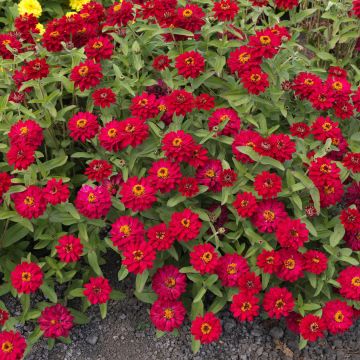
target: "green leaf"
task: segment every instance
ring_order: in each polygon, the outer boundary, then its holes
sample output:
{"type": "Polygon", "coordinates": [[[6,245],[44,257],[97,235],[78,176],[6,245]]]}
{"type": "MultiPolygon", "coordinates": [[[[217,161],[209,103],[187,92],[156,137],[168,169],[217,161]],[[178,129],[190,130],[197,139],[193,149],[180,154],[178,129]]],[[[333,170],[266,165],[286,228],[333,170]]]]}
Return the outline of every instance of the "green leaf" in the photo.
{"type": "Polygon", "coordinates": [[[114,288],[111,292],[110,297],[113,300],[118,300],[116,301],[122,300],[127,296],[122,292],[118,290],[114,290],[114,288]]]}
{"type": "Polygon", "coordinates": [[[215,299],[209,308],[208,311],[212,312],[216,314],[217,313],[223,309],[227,302],[227,300],[225,296],[221,298],[219,297],[215,298],[215,299]]]}
{"type": "Polygon", "coordinates": [[[102,271],[98,263],[98,260],[97,255],[95,251],[90,251],[87,256],[88,258],[89,264],[94,272],[99,276],[103,276],[102,271]]]}
{"type": "Polygon", "coordinates": [[[20,224],[15,224],[7,229],[2,240],[4,244],[2,244],[4,248],[8,247],[16,243],[22,239],[29,233],[29,229],[28,229],[24,227],[20,224]]]}
{"type": "Polygon", "coordinates": [[[57,156],[57,157],[42,164],[42,165],[48,173],[49,172],[53,169],[56,168],[57,168],[63,165],[67,162],[68,158],[68,156],[67,155],[63,155],[61,156],[57,156]]]}
{"type": "Polygon", "coordinates": [[[99,305],[101,317],[103,319],[105,319],[107,314],[107,303],[103,303],[99,305]]]}
{"type": "Polygon", "coordinates": [[[148,270],[145,270],[143,273],[139,274],[137,274],[136,279],[136,291],[139,293],[141,293],[143,290],[147,280],[149,276],[149,274],[148,270]]]}
{"type": "Polygon", "coordinates": [[[192,339],[191,348],[194,354],[195,354],[200,350],[201,344],[199,340],[195,340],[195,339],[192,335],[192,339]]]}
{"type": "Polygon", "coordinates": [[[153,292],[146,292],[144,291],[140,293],[136,291],[134,293],[136,297],[136,298],[145,303],[153,304],[156,300],[158,296],[153,292]]]}
{"type": "Polygon", "coordinates": [[[345,230],[343,225],[339,222],[335,225],[334,231],[331,235],[329,240],[330,242],[330,246],[335,247],[336,247],[343,238],[345,234],[345,230]]]}
{"type": "Polygon", "coordinates": [[[72,308],[69,308],[70,311],[74,318],[74,322],[79,325],[86,324],[89,322],[89,319],[87,315],[79,311],[72,308]]]}
{"type": "Polygon", "coordinates": [[[300,336],[299,345],[299,350],[300,350],[304,349],[307,345],[308,341],[303,338],[300,336]]]}
{"type": "Polygon", "coordinates": [[[118,273],[118,280],[121,281],[123,280],[128,276],[129,272],[125,266],[123,265],[122,265],[118,273]]]}
{"type": "Polygon", "coordinates": [[[45,282],[40,288],[42,291],[45,297],[48,298],[51,302],[56,303],[57,303],[57,296],[53,288],[49,287],[45,282]]]}
{"type": "Polygon", "coordinates": [[[205,294],[207,290],[206,289],[206,288],[201,287],[194,299],[193,302],[196,303],[200,301],[201,301],[201,300],[205,294]]]}
{"type": "Polygon", "coordinates": [[[76,288],[69,291],[69,296],[76,297],[82,297],[86,296],[84,294],[84,288],[76,288]]]}

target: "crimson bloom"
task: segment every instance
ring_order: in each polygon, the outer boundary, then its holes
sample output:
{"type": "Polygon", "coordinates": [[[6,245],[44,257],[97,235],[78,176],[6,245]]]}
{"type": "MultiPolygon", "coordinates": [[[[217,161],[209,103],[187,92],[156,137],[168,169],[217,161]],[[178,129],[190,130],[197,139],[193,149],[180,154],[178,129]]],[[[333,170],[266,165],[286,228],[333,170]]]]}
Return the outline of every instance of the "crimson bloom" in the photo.
{"type": "Polygon", "coordinates": [[[144,241],[138,241],[135,243],[131,243],[127,245],[123,253],[124,257],[123,264],[127,267],[128,271],[135,274],[139,274],[143,273],[147,269],[153,268],[153,263],[155,259],[156,255],[155,251],[148,243],[144,241]]]}
{"type": "Polygon", "coordinates": [[[163,224],[158,224],[151,227],[147,230],[147,235],[149,242],[150,245],[156,250],[161,251],[169,249],[171,247],[175,240],[175,238],[173,234],[167,226],[166,224],[162,223],[163,224]]]}
{"type": "Polygon", "coordinates": [[[94,103],[95,106],[98,106],[102,108],[110,107],[111,105],[116,103],[116,94],[109,88],[98,88],[100,89],[96,89],[93,93],[92,96],[94,103]]]}
{"type": "Polygon", "coordinates": [[[153,94],[149,94],[145,91],[142,95],[136,96],[132,99],[130,108],[132,116],[137,117],[143,120],[145,120],[156,117],[159,113],[158,102],[156,96],[153,94]]]}
{"type": "Polygon", "coordinates": [[[107,178],[111,175],[112,171],[112,165],[108,162],[105,160],[94,160],[89,163],[87,168],[86,169],[84,174],[90,179],[88,180],[94,180],[98,182],[100,182],[107,178]]]}
{"type": "Polygon", "coordinates": [[[250,94],[259,95],[260,93],[265,91],[267,87],[269,87],[268,75],[261,70],[261,68],[254,67],[254,68],[241,74],[241,80],[244,87],[250,94]]]}
{"type": "Polygon", "coordinates": [[[308,250],[304,255],[304,270],[310,272],[310,273],[319,274],[323,273],[327,268],[328,259],[327,258],[325,254],[319,251],[315,250],[308,250]]]}
{"type": "Polygon", "coordinates": [[[203,317],[201,316],[196,317],[191,326],[191,333],[195,339],[200,341],[202,343],[210,343],[216,341],[220,338],[222,331],[221,323],[219,319],[211,312],[207,312],[203,317]]]}
{"type": "Polygon", "coordinates": [[[53,205],[56,205],[67,201],[69,197],[70,193],[70,191],[67,184],[63,184],[62,179],[59,180],[53,179],[47,181],[46,187],[43,190],[43,195],[47,202],[53,205]]]}
{"type": "Polygon", "coordinates": [[[230,108],[220,108],[215,110],[209,118],[208,125],[210,131],[216,131],[217,135],[234,136],[239,132],[241,124],[241,120],[238,115],[236,111],[230,108]],[[221,131],[216,130],[219,126],[223,126],[221,131]],[[225,126],[222,125],[225,124],[225,126]]]}
{"type": "Polygon", "coordinates": [[[170,132],[163,137],[162,142],[162,149],[165,153],[165,156],[170,159],[177,161],[177,162],[186,161],[189,159],[192,154],[192,149],[194,145],[194,141],[191,135],[186,133],[182,130],[170,132]]]}
{"type": "Polygon", "coordinates": [[[185,78],[196,78],[204,71],[205,67],[205,61],[203,57],[200,53],[194,51],[190,51],[182,54],[178,56],[175,60],[175,66],[178,70],[178,74],[181,75],[185,78]]]}
{"type": "Polygon", "coordinates": [[[345,156],[343,160],[343,165],[354,173],[360,173],[360,153],[356,153],[348,152],[345,156]]]}
{"type": "Polygon", "coordinates": [[[199,219],[199,215],[193,212],[189,209],[185,209],[184,211],[180,212],[176,212],[172,214],[169,226],[170,230],[177,240],[187,242],[196,238],[199,234],[202,224],[199,219]]]}
{"type": "Polygon", "coordinates": [[[188,113],[192,112],[195,106],[195,102],[194,98],[192,94],[184,90],[174,90],[171,94],[166,97],[165,104],[170,115],[171,114],[181,115],[185,116],[188,113]]]}
{"type": "Polygon", "coordinates": [[[217,267],[218,261],[218,255],[214,248],[210,243],[195,245],[193,249],[190,253],[190,262],[194,269],[202,274],[210,273],[214,273],[217,267]]]}
{"type": "Polygon", "coordinates": [[[290,128],[291,135],[294,136],[301,138],[303,138],[307,137],[310,133],[310,128],[306,123],[302,122],[296,122],[298,123],[293,123],[290,128]]]}
{"type": "Polygon", "coordinates": [[[11,281],[12,285],[20,295],[22,293],[28,294],[33,293],[42,285],[43,281],[43,273],[40,267],[36,263],[28,262],[23,262],[17,265],[16,266],[11,273],[11,281]]]}
{"type": "Polygon", "coordinates": [[[276,270],[276,274],[279,278],[290,282],[294,282],[298,279],[303,276],[304,264],[304,260],[302,254],[298,252],[291,248],[286,249],[282,249],[278,251],[278,253],[280,260],[280,265],[276,270]]]}
{"type": "Polygon", "coordinates": [[[359,301],[360,299],[360,267],[356,266],[349,266],[340,272],[337,280],[340,285],[339,291],[342,296],[347,299],[359,301]]]}
{"type": "Polygon", "coordinates": [[[84,284],[84,289],[83,293],[91,304],[103,304],[107,302],[110,298],[110,296],[112,289],[107,278],[101,277],[91,277],[88,283],[84,284]]]}
{"type": "Polygon", "coordinates": [[[279,192],[281,192],[282,186],[282,184],[281,177],[276,174],[265,171],[261,172],[263,173],[256,175],[254,183],[254,187],[258,194],[264,198],[265,199],[272,198],[276,197],[279,192]]]}
{"type": "Polygon", "coordinates": [[[155,274],[152,279],[152,288],[155,293],[159,295],[159,298],[164,298],[168,300],[175,300],[179,298],[186,290],[186,275],[180,273],[178,269],[173,265],[166,265],[161,268],[159,268],[155,274]]]}
{"type": "Polygon", "coordinates": [[[326,326],[324,321],[319,317],[312,314],[308,314],[300,321],[299,326],[299,330],[302,337],[306,340],[311,341],[315,341],[319,338],[324,337],[324,331],[326,330],[326,326]]]}
{"type": "Polygon", "coordinates": [[[145,238],[145,234],[144,225],[138,218],[124,215],[120,217],[112,224],[110,232],[110,236],[113,243],[119,250],[124,250],[130,244],[139,241],[143,241],[145,238]]]}
{"type": "Polygon", "coordinates": [[[12,331],[2,331],[0,334],[0,360],[22,360],[26,347],[26,342],[24,337],[20,333],[12,331]]]}
{"type": "Polygon", "coordinates": [[[100,63],[96,63],[92,60],[87,60],[81,63],[73,68],[70,75],[70,79],[74,82],[75,87],[79,88],[81,92],[82,91],[92,88],[99,84],[103,76],[101,65],[100,63]]]}
{"type": "Polygon", "coordinates": [[[46,307],[42,312],[40,317],[38,321],[40,328],[43,332],[45,337],[49,338],[68,337],[70,331],[73,326],[73,322],[74,318],[70,312],[67,308],[60,304],[55,305],[46,307]]]}
{"type": "Polygon", "coordinates": [[[41,144],[43,140],[43,131],[41,127],[33,120],[27,120],[25,121],[18,121],[13,125],[11,127],[8,136],[9,136],[11,145],[24,146],[34,149],[38,148],[41,144]]]}
{"type": "Polygon", "coordinates": [[[120,191],[120,193],[122,196],[121,200],[125,207],[134,211],[144,211],[152,207],[153,204],[156,200],[155,193],[156,191],[151,184],[148,178],[139,178],[135,176],[128,179],[123,185],[120,191]]]}
{"type": "Polygon", "coordinates": [[[356,231],[360,230],[360,211],[356,208],[348,208],[341,211],[340,218],[341,222],[343,225],[346,231],[356,231]]]}
{"type": "Polygon", "coordinates": [[[221,21],[232,21],[238,12],[239,8],[236,2],[232,0],[221,0],[214,3],[214,5],[213,10],[215,14],[215,18],[216,18],[221,21]]]}
{"type": "Polygon", "coordinates": [[[295,302],[293,296],[291,292],[285,288],[273,287],[265,294],[263,301],[263,305],[264,309],[270,317],[274,318],[279,319],[283,316],[288,316],[291,312],[295,306],[295,302]]]}
{"type": "Polygon", "coordinates": [[[196,172],[196,177],[199,183],[199,184],[203,185],[208,186],[210,191],[217,192],[221,191],[222,187],[221,177],[223,172],[221,161],[216,159],[212,159],[207,162],[204,166],[198,168],[196,172]]]}
{"type": "Polygon", "coordinates": [[[154,302],[151,308],[150,313],[150,317],[152,322],[157,329],[162,331],[171,332],[175,329],[180,327],[184,320],[186,312],[184,305],[179,301],[175,301],[164,299],[159,299],[154,302]]]}
{"type": "Polygon", "coordinates": [[[177,163],[166,160],[161,159],[152,163],[152,165],[148,172],[149,172],[149,179],[153,186],[155,188],[163,193],[168,192],[176,188],[176,186],[179,181],[181,177],[180,167],[177,163]]]}
{"type": "Polygon", "coordinates": [[[245,273],[249,271],[249,267],[246,261],[242,256],[235,253],[236,254],[226,254],[219,258],[217,266],[216,271],[223,286],[234,287],[238,285],[239,280],[245,273]]]}
{"type": "Polygon", "coordinates": [[[250,217],[254,214],[257,209],[257,204],[255,196],[251,193],[249,192],[245,192],[237,195],[233,205],[237,211],[239,215],[240,216],[244,218],[250,217]]]}
{"type": "Polygon", "coordinates": [[[238,284],[239,288],[242,293],[246,293],[252,295],[258,294],[261,290],[262,289],[261,280],[259,276],[258,276],[253,272],[247,272],[241,276],[238,281],[238,284]]]}
{"type": "Polygon", "coordinates": [[[186,197],[190,197],[194,196],[199,193],[199,189],[198,182],[196,178],[184,177],[180,179],[178,186],[178,190],[181,194],[182,195],[186,197]]]}
{"type": "Polygon", "coordinates": [[[283,247],[288,247],[292,248],[296,250],[300,247],[306,242],[308,241],[309,236],[309,232],[307,229],[305,224],[298,219],[292,219],[288,218],[279,222],[276,232],[276,237],[279,243],[283,247]]]}
{"type": "Polygon", "coordinates": [[[352,307],[345,302],[338,300],[332,300],[327,302],[323,308],[322,318],[325,322],[327,328],[330,333],[335,334],[342,333],[349,329],[352,325],[354,316],[352,307]]]}
{"type": "Polygon", "coordinates": [[[171,62],[171,61],[167,55],[160,55],[156,57],[155,57],[153,61],[152,65],[155,70],[162,71],[169,67],[171,62]]]}
{"type": "Polygon", "coordinates": [[[97,120],[97,116],[92,114],[88,112],[78,112],[69,120],[68,124],[68,128],[70,132],[69,136],[70,135],[74,140],[84,142],[93,138],[97,133],[99,129],[99,125],[97,120]]]}
{"type": "Polygon", "coordinates": [[[249,293],[244,293],[240,292],[240,293],[234,296],[231,304],[230,309],[234,317],[239,319],[241,322],[248,321],[253,321],[255,317],[259,315],[260,308],[258,304],[259,303],[259,299],[253,295],[249,293]]]}
{"type": "Polygon", "coordinates": [[[257,260],[257,265],[264,273],[268,273],[270,274],[275,273],[280,265],[280,257],[278,253],[273,250],[270,251],[264,250],[258,255],[257,260]]]}
{"type": "Polygon", "coordinates": [[[92,59],[98,62],[103,59],[110,59],[113,53],[114,47],[109,38],[105,36],[101,36],[90,39],[84,49],[86,56],[90,59],[92,59]]]}
{"type": "Polygon", "coordinates": [[[27,187],[24,191],[12,194],[12,198],[14,202],[15,209],[22,217],[30,219],[33,218],[37,218],[44,214],[47,206],[47,202],[44,196],[43,190],[36,186],[32,185],[27,187]]]}
{"type": "Polygon", "coordinates": [[[58,245],[54,248],[56,248],[59,259],[64,262],[67,263],[75,262],[79,260],[81,255],[83,251],[83,246],[80,239],[71,235],[64,235],[58,239],[58,245]]]}

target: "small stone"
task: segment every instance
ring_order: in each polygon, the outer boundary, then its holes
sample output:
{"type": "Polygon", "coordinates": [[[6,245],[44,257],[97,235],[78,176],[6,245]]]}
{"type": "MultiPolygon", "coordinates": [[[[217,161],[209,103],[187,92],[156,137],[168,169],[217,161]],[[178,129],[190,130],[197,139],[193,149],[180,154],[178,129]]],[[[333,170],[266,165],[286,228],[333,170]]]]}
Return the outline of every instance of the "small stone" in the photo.
{"type": "Polygon", "coordinates": [[[236,324],[235,320],[231,319],[227,319],[224,325],[224,328],[225,332],[230,333],[236,328],[236,324]]]}
{"type": "Polygon", "coordinates": [[[99,337],[98,335],[90,335],[86,338],[86,342],[91,345],[95,345],[98,341],[99,337]]]}
{"type": "Polygon", "coordinates": [[[284,332],[282,328],[278,327],[273,327],[270,331],[270,335],[271,335],[273,339],[277,339],[277,340],[281,339],[284,335],[284,332]]]}

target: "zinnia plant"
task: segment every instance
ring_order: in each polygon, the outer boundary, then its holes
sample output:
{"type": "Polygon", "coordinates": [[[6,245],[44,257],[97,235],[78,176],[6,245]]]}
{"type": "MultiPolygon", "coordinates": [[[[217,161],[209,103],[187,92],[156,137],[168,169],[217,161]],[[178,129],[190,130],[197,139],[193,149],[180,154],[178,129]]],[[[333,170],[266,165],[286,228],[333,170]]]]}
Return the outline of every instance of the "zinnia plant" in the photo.
{"type": "Polygon", "coordinates": [[[134,278],[135,297],[151,305],[149,317],[159,336],[179,330],[186,318],[191,321],[192,350],[221,338],[223,325],[217,313],[229,308],[236,320],[252,322],[257,316],[286,320],[289,329],[299,334],[300,348],[328,333],[339,334],[351,328],[360,309],[360,72],[358,66],[360,1],[237,0],[193,1],[162,0],[102,2],[73,0],[59,17],[36,0],[21,0],[17,6],[3,10],[7,20],[0,36],[0,138],[0,296],[19,298],[23,311],[18,316],[0,300],[0,359],[22,359],[43,335],[52,347],[55,341],[68,341],[72,327],[87,321],[86,310],[91,306],[99,306],[102,318],[106,316],[108,300],[119,300],[124,296],[102,271],[111,251],[122,260],[117,279],[134,278]],[[26,338],[15,329],[31,321],[36,329],[26,338]]]}

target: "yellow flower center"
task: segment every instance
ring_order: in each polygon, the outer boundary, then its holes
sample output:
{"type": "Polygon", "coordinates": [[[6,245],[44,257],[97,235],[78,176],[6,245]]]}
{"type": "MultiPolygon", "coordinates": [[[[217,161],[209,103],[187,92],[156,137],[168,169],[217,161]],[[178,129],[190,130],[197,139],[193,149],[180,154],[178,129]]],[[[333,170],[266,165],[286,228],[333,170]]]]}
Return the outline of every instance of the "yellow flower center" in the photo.
{"type": "Polygon", "coordinates": [[[12,343],[8,341],[6,341],[2,344],[2,348],[1,346],[2,351],[6,353],[10,353],[12,352],[14,347],[12,343]]]}
{"type": "Polygon", "coordinates": [[[57,320],[53,319],[50,321],[51,325],[53,325],[57,324],[57,320]]]}
{"type": "Polygon", "coordinates": [[[241,307],[241,310],[244,312],[251,310],[252,306],[250,302],[244,302],[241,307]]]}
{"type": "Polygon", "coordinates": [[[139,261],[143,259],[144,255],[142,251],[141,250],[137,250],[133,252],[134,260],[139,261]]]}
{"type": "Polygon", "coordinates": [[[24,200],[24,204],[29,206],[33,206],[35,201],[34,202],[34,198],[30,196],[26,196],[24,200]]]}
{"type": "Polygon", "coordinates": [[[266,45],[270,44],[271,42],[271,38],[268,36],[260,36],[260,40],[261,44],[266,45]]]}
{"type": "Polygon", "coordinates": [[[84,65],[86,66],[81,66],[78,71],[78,74],[83,77],[87,76],[88,74],[89,69],[88,66],[84,65]]]}
{"type": "Polygon", "coordinates": [[[194,58],[190,57],[189,57],[185,59],[185,63],[188,65],[194,65],[195,62],[194,58]]]}
{"type": "Polygon", "coordinates": [[[185,218],[181,220],[181,224],[186,228],[189,228],[191,223],[191,221],[189,219],[185,218]]]}
{"type": "Polygon", "coordinates": [[[261,80],[261,76],[258,74],[252,74],[250,77],[251,81],[255,82],[259,82],[261,80]]]}
{"type": "Polygon", "coordinates": [[[320,167],[320,171],[323,173],[326,173],[327,174],[331,172],[331,166],[330,166],[326,164],[322,164],[320,167]]]}
{"type": "Polygon", "coordinates": [[[235,263],[231,263],[227,265],[227,272],[229,275],[233,275],[237,273],[237,264],[235,263]]]}
{"type": "Polygon", "coordinates": [[[138,105],[142,106],[146,106],[148,104],[148,100],[146,99],[141,99],[138,103],[138,105]]]}
{"type": "Polygon", "coordinates": [[[310,326],[310,330],[313,332],[317,332],[319,329],[319,325],[316,323],[312,323],[310,326]]]}
{"type": "Polygon", "coordinates": [[[201,258],[205,263],[209,263],[212,260],[213,256],[211,252],[205,252],[201,257],[201,258]]]}
{"type": "Polygon", "coordinates": [[[326,131],[330,131],[332,129],[332,125],[328,122],[325,122],[322,126],[323,130],[326,131]]]}
{"type": "Polygon", "coordinates": [[[238,58],[239,62],[243,63],[242,64],[246,63],[250,60],[251,56],[248,52],[244,52],[240,54],[238,58]]]}
{"type": "Polygon", "coordinates": [[[201,332],[206,335],[210,333],[212,329],[211,325],[208,323],[203,323],[201,326],[201,332]]]}
{"type": "Polygon", "coordinates": [[[335,81],[332,85],[333,89],[338,90],[338,91],[343,89],[343,86],[341,82],[337,81],[335,81]]]}
{"type": "Polygon", "coordinates": [[[191,17],[193,13],[191,9],[187,9],[183,11],[183,16],[187,18],[191,17]]]}
{"type": "Polygon", "coordinates": [[[21,135],[25,135],[28,134],[28,128],[25,126],[20,128],[20,133],[21,135]]]}
{"type": "Polygon", "coordinates": [[[340,310],[336,312],[334,316],[334,320],[339,323],[343,322],[344,318],[344,315],[343,314],[340,310]]]}
{"type": "Polygon", "coordinates": [[[168,320],[172,319],[174,317],[174,313],[173,309],[169,308],[166,308],[164,311],[164,317],[168,320]]]}
{"type": "Polygon", "coordinates": [[[21,277],[23,282],[30,282],[32,277],[30,272],[22,272],[22,273],[21,277]]]}
{"type": "Polygon", "coordinates": [[[172,277],[168,277],[165,281],[165,286],[169,288],[171,288],[175,287],[176,283],[176,280],[172,277]]]}
{"type": "Polygon", "coordinates": [[[285,269],[286,268],[290,270],[293,270],[295,267],[296,263],[294,259],[290,258],[288,260],[287,258],[284,262],[285,269]]]}
{"type": "Polygon", "coordinates": [[[120,228],[120,233],[121,233],[126,236],[129,236],[131,233],[131,229],[129,225],[122,225],[120,228]]]}
{"type": "Polygon", "coordinates": [[[159,111],[163,112],[167,110],[167,108],[164,104],[160,104],[158,107],[159,111]]]}
{"type": "Polygon", "coordinates": [[[324,190],[325,194],[329,195],[330,194],[334,193],[335,192],[335,188],[332,186],[324,186],[324,190]]]}
{"type": "Polygon", "coordinates": [[[122,5],[123,4],[119,3],[118,4],[114,6],[113,10],[115,11],[113,12],[117,12],[121,10],[122,5]]]}
{"type": "Polygon", "coordinates": [[[129,133],[133,133],[136,129],[136,127],[134,125],[130,124],[128,124],[125,129],[125,131],[129,133]]]}
{"type": "Polygon", "coordinates": [[[284,307],[285,303],[283,300],[284,299],[278,299],[275,303],[275,307],[278,309],[282,309],[284,307]]]}
{"type": "Polygon", "coordinates": [[[95,202],[96,201],[96,197],[94,193],[90,192],[92,193],[89,193],[88,198],[88,202],[91,203],[95,202]]]}
{"type": "Polygon", "coordinates": [[[180,147],[182,143],[183,142],[181,138],[175,138],[174,140],[173,138],[172,145],[176,147],[180,147]]]}
{"type": "Polygon", "coordinates": [[[353,286],[359,287],[360,285],[360,277],[356,276],[357,277],[352,278],[351,283],[353,286]]]}
{"type": "Polygon", "coordinates": [[[263,216],[266,221],[274,221],[275,217],[275,213],[273,211],[269,210],[265,210],[263,213],[263,216]]]}
{"type": "Polygon", "coordinates": [[[215,171],[212,169],[210,169],[206,171],[205,175],[210,178],[213,178],[215,175],[215,171]]]}
{"type": "Polygon", "coordinates": [[[78,121],[77,119],[76,126],[79,128],[84,128],[86,126],[87,122],[87,120],[85,119],[79,119],[78,121]]]}
{"type": "Polygon", "coordinates": [[[164,179],[168,177],[169,173],[168,169],[164,167],[163,167],[159,169],[158,168],[157,175],[158,177],[164,179]]]}
{"type": "Polygon", "coordinates": [[[99,49],[103,47],[103,43],[101,41],[97,41],[93,44],[93,48],[95,49],[99,49]]]}
{"type": "Polygon", "coordinates": [[[115,138],[117,135],[117,130],[114,128],[112,128],[108,130],[108,136],[111,138],[115,138]]]}
{"type": "Polygon", "coordinates": [[[138,184],[133,187],[132,191],[135,196],[142,196],[145,192],[145,187],[139,184],[138,184]]]}
{"type": "Polygon", "coordinates": [[[312,79],[308,78],[304,80],[304,84],[307,85],[311,86],[314,85],[314,81],[312,79]]]}

